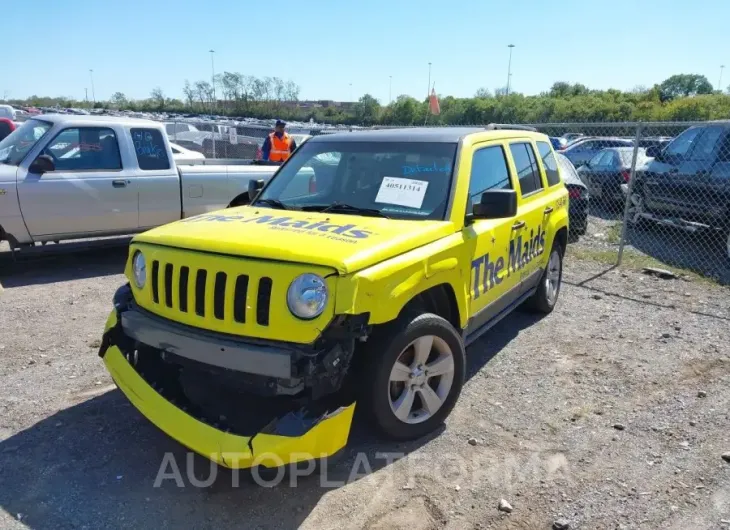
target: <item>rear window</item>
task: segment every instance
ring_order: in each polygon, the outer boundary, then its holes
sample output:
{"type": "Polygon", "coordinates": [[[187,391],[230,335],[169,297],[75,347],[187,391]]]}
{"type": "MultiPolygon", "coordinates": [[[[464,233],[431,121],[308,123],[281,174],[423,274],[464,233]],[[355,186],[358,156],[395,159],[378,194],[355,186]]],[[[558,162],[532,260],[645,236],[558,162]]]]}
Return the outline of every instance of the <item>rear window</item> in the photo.
{"type": "Polygon", "coordinates": [[[552,186],[558,184],[560,181],[560,177],[557,164],[554,153],[550,147],[550,145],[545,142],[538,141],[537,145],[545,170],[548,183],[548,186],[552,186]]]}
{"type": "Polygon", "coordinates": [[[168,158],[166,147],[163,137],[160,131],[156,129],[138,128],[131,128],[131,133],[139,166],[143,170],[163,170],[170,169],[170,162],[168,158]]]}

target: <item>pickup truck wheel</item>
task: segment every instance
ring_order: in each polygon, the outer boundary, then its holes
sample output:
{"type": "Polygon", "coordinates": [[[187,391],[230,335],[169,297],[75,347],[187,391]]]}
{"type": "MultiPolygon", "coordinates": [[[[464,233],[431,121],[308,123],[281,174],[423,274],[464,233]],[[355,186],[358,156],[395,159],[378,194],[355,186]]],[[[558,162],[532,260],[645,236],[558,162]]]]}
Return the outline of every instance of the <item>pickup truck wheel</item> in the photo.
{"type": "Polygon", "coordinates": [[[555,241],[550,252],[548,262],[538,285],[536,292],[527,300],[526,304],[527,308],[533,311],[545,314],[549,314],[554,308],[557,302],[562,281],[562,272],[563,250],[561,244],[555,241]]]}
{"type": "Polygon", "coordinates": [[[461,392],[465,375],[465,350],[460,335],[448,321],[439,316],[429,313],[418,314],[408,313],[379,330],[378,336],[372,338],[363,354],[366,367],[362,390],[363,404],[377,427],[387,437],[399,440],[412,440],[423,436],[437,429],[451,412],[461,392]]]}

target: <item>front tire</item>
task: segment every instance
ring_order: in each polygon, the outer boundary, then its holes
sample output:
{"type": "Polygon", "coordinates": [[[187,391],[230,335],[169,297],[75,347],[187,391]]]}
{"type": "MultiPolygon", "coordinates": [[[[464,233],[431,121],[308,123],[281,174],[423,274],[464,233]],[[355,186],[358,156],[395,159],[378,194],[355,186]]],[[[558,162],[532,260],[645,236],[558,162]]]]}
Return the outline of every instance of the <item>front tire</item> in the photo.
{"type": "Polygon", "coordinates": [[[366,368],[362,389],[362,402],[377,429],[388,438],[399,440],[411,440],[419,438],[437,429],[451,412],[461,392],[465,375],[465,349],[459,333],[447,320],[435,314],[406,312],[393,322],[384,326],[372,337],[363,353],[366,368]]]}
{"type": "Polygon", "coordinates": [[[526,305],[532,311],[545,314],[552,312],[557,302],[562,282],[562,267],[564,252],[560,243],[556,240],[552,246],[548,260],[548,264],[544,270],[537,288],[536,292],[527,300],[526,305]]]}

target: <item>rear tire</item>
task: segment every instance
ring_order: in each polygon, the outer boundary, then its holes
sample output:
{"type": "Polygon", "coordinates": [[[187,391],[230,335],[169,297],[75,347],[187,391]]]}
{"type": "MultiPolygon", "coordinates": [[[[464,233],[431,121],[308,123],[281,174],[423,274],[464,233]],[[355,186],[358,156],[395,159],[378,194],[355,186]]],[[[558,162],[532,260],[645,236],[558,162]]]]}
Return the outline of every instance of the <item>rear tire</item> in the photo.
{"type": "Polygon", "coordinates": [[[560,289],[562,282],[562,266],[564,250],[559,242],[555,241],[551,249],[547,264],[544,270],[537,288],[537,291],[526,301],[525,306],[531,311],[544,314],[548,314],[552,312],[558,300],[560,289]]]}
{"type": "Polygon", "coordinates": [[[399,440],[411,440],[419,438],[437,429],[451,412],[461,392],[465,375],[465,350],[460,334],[447,320],[435,314],[406,311],[393,322],[385,325],[374,333],[363,352],[364,377],[361,389],[361,402],[377,429],[388,438],[399,440]]]}

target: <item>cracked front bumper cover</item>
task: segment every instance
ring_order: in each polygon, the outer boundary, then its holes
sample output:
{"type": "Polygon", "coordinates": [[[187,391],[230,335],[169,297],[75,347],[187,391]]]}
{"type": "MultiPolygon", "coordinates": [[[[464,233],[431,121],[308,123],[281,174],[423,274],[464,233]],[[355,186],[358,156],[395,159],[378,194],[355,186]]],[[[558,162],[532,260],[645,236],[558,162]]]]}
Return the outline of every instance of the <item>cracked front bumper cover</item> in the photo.
{"type": "MultiPolygon", "coordinates": [[[[214,422],[202,421],[166,398],[145,379],[128,360],[130,348],[134,348],[135,341],[125,335],[119,323],[116,308],[109,316],[100,353],[106,366],[117,385],[135,407],[150,421],[181,444],[223,466],[231,468],[246,468],[257,466],[272,468],[301,461],[324,458],[334,455],[346,445],[356,404],[352,402],[337,406],[313,416],[304,417],[295,411],[273,417],[265,427],[250,435],[244,435],[227,432],[214,422]]],[[[236,405],[244,410],[247,405],[242,401],[236,405]]]]}

